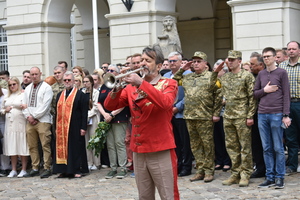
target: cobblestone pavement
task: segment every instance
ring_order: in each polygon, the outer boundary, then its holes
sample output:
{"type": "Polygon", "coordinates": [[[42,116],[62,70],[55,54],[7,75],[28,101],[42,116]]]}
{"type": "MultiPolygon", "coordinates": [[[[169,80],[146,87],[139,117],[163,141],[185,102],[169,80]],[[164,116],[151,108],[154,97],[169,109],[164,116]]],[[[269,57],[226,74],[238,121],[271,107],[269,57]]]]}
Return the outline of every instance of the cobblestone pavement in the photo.
{"type": "MultiPolygon", "coordinates": [[[[128,176],[123,179],[105,179],[104,177],[109,170],[110,169],[100,169],[102,170],[93,171],[88,175],[79,179],[56,179],[57,175],[53,175],[49,178],[41,179],[39,177],[25,178],[14,178],[0,177],[0,199],[8,199],[19,200],[24,199],[29,200],[42,199],[40,200],[57,199],[63,200],[66,199],[71,199],[120,200],[138,200],[138,194],[134,178],[128,176]]],[[[214,181],[210,183],[204,183],[203,181],[191,182],[188,179],[194,175],[178,178],[178,182],[181,199],[188,200],[215,199],[213,200],[230,199],[300,199],[300,173],[293,174],[285,177],[285,188],[283,189],[266,188],[266,189],[257,188],[257,185],[263,182],[264,178],[251,179],[249,187],[245,187],[241,188],[237,185],[227,186],[223,186],[221,182],[229,177],[230,172],[216,171],[214,181]]],[[[157,199],[160,199],[157,193],[157,199]]]]}

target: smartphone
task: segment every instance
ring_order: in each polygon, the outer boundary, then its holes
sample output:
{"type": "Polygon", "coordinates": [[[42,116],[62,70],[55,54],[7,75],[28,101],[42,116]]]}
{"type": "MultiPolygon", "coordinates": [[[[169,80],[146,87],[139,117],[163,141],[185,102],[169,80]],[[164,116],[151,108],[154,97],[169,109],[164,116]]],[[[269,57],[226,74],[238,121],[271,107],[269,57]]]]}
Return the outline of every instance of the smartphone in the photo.
{"type": "MultiPolygon", "coordinates": [[[[282,122],[281,126],[284,130],[285,129],[287,128],[285,124],[282,122]]],[[[290,120],[292,121],[291,117],[290,120]]]]}

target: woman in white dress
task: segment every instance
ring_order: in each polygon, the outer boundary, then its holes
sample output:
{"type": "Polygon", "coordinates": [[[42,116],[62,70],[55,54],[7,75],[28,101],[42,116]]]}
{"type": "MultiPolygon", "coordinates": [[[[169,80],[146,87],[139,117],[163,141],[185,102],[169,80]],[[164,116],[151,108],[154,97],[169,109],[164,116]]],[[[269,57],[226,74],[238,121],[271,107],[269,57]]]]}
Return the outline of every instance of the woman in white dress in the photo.
{"type": "MultiPolygon", "coordinates": [[[[88,126],[85,137],[86,142],[86,146],[88,145],[88,141],[89,141],[91,137],[95,135],[95,131],[98,126],[98,124],[100,120],[100,115],[99,111],[97,107],[99,92],[98,90],[94,88],[94,81],[92,76],[91,75],[87,75],[83,80],[84,88],[81,89],[82,92],[86,94],[86,96],[89,100],[88,121],[88,126]]],[[[88,149],[86,150],[87,154],[87,157],[89,170],[97,170],[100,165],[100,157],[98,157],[94,155],[94,151],[88,149]]]]}
{"type": "Polygon", "coordinates": [[[22,104],[23,94],[21,91],[21,88],[19,79],[13,76],[8,82],[8,94],[9,95],[5,96],[1,111],[6,117],[5,123],[4,142],[4,146],[3,151],[4,155],[11,157],[12,170],[8,176],[9,177],[23,177],[27,173],[26,170],[27,162],[29,154],[29,151],[26,138],[26,120],[22,112],[22,108],[23,110],[27,106],[22,104]],[[21,172],[17,176],[17,164],[18,156],[21,156],[22,168],[21,172]]]}

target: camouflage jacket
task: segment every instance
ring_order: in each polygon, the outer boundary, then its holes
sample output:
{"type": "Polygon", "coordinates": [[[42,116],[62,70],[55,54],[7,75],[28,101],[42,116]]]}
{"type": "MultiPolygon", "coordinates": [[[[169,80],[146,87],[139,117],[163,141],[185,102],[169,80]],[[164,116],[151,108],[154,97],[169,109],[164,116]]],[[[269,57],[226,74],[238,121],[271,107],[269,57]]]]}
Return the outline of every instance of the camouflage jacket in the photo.
{"type": "Polygon", "coordinates": [[[219,116],[222,106],[222,98],[216,96],[220,95],[221,90],[216,86],[216,82],[218,73],[215,72],[205,71],[201,74],[191,73],[183,76],[184,70],[181,69],[174,75],[173,79],[177,80],[180,85],[181,82],[184,89],[185,99],[184,118],[189,119],[212,120],[212,116],[219,116]]]}
{"type": "Polygon", "coordinates": [[[0,84],[1,88],[8,89],[8,84],[6,80],[0,79],[0,84]]]}
{"type": "Polygon", "coordinates": [[[64,90],[65,88],[64,84],[62,82],[61,84],[57,82],[52,85],[51,86],[53,93],[53,98],[51,104],[51,112],[52,116],[55,116],[56,112],[56,101],[57,95],[59,92],[64,90]]]}
{"type": "Polygon", "coordinates": [[[235,74],[230,72],[223,75],[220,80],[223,98],[225,99],[225,107],[224,118],[235,119],[244,118],[248,119],[252,119],[256,109],[256,102],[253,96],[253,92],[255,79],[253,75],[249,72],[243,69],[239,73],[235,74]]]}

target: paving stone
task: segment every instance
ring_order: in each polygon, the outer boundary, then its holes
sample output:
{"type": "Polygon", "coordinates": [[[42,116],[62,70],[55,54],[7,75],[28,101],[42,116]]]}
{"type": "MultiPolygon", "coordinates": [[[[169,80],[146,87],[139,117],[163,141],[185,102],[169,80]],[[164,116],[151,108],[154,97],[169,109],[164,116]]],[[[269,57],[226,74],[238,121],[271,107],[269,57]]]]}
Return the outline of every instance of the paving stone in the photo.
{"type": "MultiPolygon", "coordinates": [[[[138,200],[138,193],[135,180],[134,178],[127,177],[123,179],[105,179],[104,176],[108,173],[109,169],[103,169],[94,171],[90,174],[79,179],[57,179],[57,174],[45,179],[40,179],[40,177],[24,178],[14,178],[0,177],[0,200],[13,199],[35,200],[39,199],[43,200],[64,199],[68,200],[70,199],[109,200],[138,200]]],[[[264,199],[268,200],[273,199],[287,199],[291,200],[300,198],[300,173],[294,174],[285,178],[285,188],[280,190],[272,188],[257,188],[258,185],[264,181],[264,178],[251,179],[249,187],[240,187],[236,184],[229,186],[223,186],[221,182],[230,176],[229,172],[216,171],[215,176],[215,180],[209,183],[205,183],[202,181],[190,182],[189,180],[193,175],[178,178],[178,185],[181,199],[188,200],[196,200],[207,199],[218,200],[229,199],[233,200],[238,199],[264,199]]],[[[156,192],[156,199],[160,199],[157,190],[156,192]]]]}

